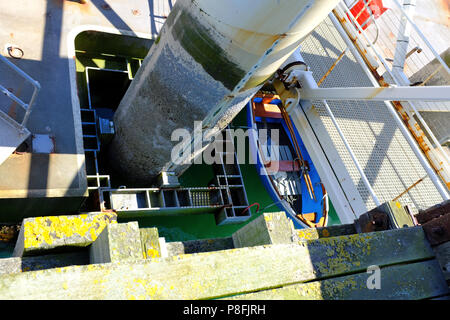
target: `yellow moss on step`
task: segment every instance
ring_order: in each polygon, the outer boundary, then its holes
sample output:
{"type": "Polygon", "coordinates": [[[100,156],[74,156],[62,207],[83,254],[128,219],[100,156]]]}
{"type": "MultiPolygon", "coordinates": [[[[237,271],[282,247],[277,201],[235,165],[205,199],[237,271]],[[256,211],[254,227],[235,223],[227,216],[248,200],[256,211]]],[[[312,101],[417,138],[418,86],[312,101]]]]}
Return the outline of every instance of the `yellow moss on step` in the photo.
{"type": "Polygon", "coordinates": [[[115,219],[116,215],[113,213],[108,212],[100,214],[94,215],[83,214],[75,216],[60,216],[38,217],[24,221],[23,227],[24,231],[24,246],[25,250],[29,248],[40,248],[43,244],[52,245],[58,239],[66,239],[77,235],[81,237],[89,237],[91,241],[95,241],[106,225],[112,223],[116,223],[115,219]]]}
{"type": "Polygon", "coordinates": [[[313,240],[318,239],[318,235],[316,230],[312,229],[299,229],[295,231],[297,231],[297,235],[300,239],[309,240],[313,240]]]}
{"type": "Polygon", "coordinates": [[[160,255],[158,251],[159,250],[153,249],[147,249],[146,256],[148,258],[152,258],[159,257],[160,255]]]}

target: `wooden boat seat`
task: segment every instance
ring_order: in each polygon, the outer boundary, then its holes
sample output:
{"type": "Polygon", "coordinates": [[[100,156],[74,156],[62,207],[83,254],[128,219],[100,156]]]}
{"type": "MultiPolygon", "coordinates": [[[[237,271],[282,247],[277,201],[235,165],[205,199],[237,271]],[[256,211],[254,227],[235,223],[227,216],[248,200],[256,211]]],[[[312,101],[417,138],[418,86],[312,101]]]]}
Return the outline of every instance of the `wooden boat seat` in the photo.
{"type": "Polygon", "coordinates": [[[300,171],[300,167],[298,161],[289,160],[285,160],[277,161],[271,160],[265,164],[266,170],[270,173],[279,171],[286,172],[296,172],[300,171]]]}
{"type": "Polygon", "coordinates": [[[279,171],[286,172],[296,172],[300,171],[300,166],[298,162],[294,160],[291,152],[288,146],[280,145],[277,150],[271,145],[271,157],[268,153],[268,149],[267,145],[263,145],[263,152],[265,163],[266,170],[270,173],[279,171]]]}
{"type": "Polygon", "coordinates": [[[311,212],[313,213],[309,213],[297,214],[297,217],[308,225],[308,226],[313,228],[324,227],[326,223],[324,217],[321,217],[317,223],[315,222],[317,218],[317,213],[315,212],[311,212]]]}
{"type": "Polygon", "coordinates": [[[277,105],[271,104],[255,103],[253,104],[254,108],[254,113],[256,117],[282,119],[281,111],[280,110],[277,105]]]}

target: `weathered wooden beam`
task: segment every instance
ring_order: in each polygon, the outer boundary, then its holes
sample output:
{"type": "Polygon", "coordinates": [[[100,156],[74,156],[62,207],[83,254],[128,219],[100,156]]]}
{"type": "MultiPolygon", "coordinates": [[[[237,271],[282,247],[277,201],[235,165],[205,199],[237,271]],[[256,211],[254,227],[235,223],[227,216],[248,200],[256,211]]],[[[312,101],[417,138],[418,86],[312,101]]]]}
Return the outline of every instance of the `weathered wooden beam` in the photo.
{"type": "Polygon", "coordinates": [[[421,227],[413,227],[370,233],[358,234],[328,238],[323,238],[316,240],[308,241],[307,244],[312,263],[317,266],[315,271],[319,278],[321,273],[326,274],[340,274],[358,271],[357,265],[365,266],[361,270],[365,270],[366,266],[375,265],[380,266],[394,264],[406,258],[405,262],[428,258],[433,258],[434,254],[429,244],[421,227]]]}
{"type": "Polygon", "coordinates": [[[264,213],[246,225],[235,232],[234,232],[232,236],[235,248],[240,248],[244,247],[271,244],[292,243],[294,240],[295,232],[292,220],[288,219],[285,212],[275,212],[271,213],[264,213]]]}
{"type": "Polygon", "coordinates": [[[380,285],[379,289],[375,288],[369,289],[367,283],[371,275],[365,272],[351,275],[324,280],[286,286],[281,288],[234,296],[226,299],[237,300],[347,300],[383,300],[424,299],[437,297],[449,293],[448,288],[439,269],[439,265],[435,259],[427,261],[409,264],[392,266],[380,269],[380,285]]]}
{"type": "Polygon", "coordinates": [[[210,252],[222,250],[233,249],[234,247],[233,240],[230,236],[226,238],[202,239],[185,241],[175,242],[167,242],[166,244],[169,257],[172,256],[184,254],[188,254],[204,252],[210,252]]]}
{"type": "Polygon", "coordinates": [[[297,244],[285,244],[260,246],[147,260],[143,259],[132,262],[113,263],[83,266],[78,266],[6,275],[0,277],[0,299],[88,299],[202,299],[222,297],[258,291],[293,284],[362,272],[372,265],[383,266],[434,258],[434,254],[426,239],[421,227],[416,227],[373,233],[359,234],[314,240],[297,244]]]}
{"type": "Polygon", "coordinates": [[[436,254],[436,257],[440,264],[441,268],[446,280],[450,283],[450,241],[448,241],[433,248],[436,254]]]}
{"type": "Polygon", "coordinates": [[[144,258],[150,258],[161,257],[161,248],[159,240],[159,236],[158,229],[156,228],[143,228],[141,229],[140,230],[140,235],[142,247],[143,255],[144,258]]]}
{"type": "Polygon", "coordinates": [[[40,270],[77,265],[85,265],[89,264],[89,254],[88,249],[77,251],[37,256],[23,257],[16,257],[0,259],[0,274],[18,273],[23,272],[40,270]]]}
{"type": "Polygon", "coordinates": [[[325,238],[345,235],[356,234],[356,229],[354,224],[346,224],[342,225],[335,225],[327,227],[297,229],[296,231],[298,238],[306,240],[312,240],[321,238],[325,238]]]}

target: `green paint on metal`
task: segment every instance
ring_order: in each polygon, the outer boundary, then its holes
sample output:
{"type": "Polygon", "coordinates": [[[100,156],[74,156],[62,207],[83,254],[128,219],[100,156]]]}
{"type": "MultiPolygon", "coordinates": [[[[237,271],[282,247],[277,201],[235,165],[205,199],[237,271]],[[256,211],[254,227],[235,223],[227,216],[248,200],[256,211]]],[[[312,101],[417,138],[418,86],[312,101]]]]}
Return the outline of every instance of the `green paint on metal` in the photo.
{"type": "Polygon", "coordinates": [[[121,55],[125,52],[129,56],[144,59],[154,41],[151,39],[140,38],[132,36],[114,34],[96,31],[84,31],[77,35],[75,39],[75,49],[93,53],[105,53],[113,55],[121,55]]]}
{"type": "Polygon", "coordinates": [[[205,71],[215,79],[221,82],[227,89],[232,90],[246,74],[236,63],[232,62],[225,52],[211,37],[209,30],[200,23],[186,10],[181,10],[177,7],[174,7],[169,16],[166,22],[167,27],[171,30],[173,37],[180,42],[181,46],[192,56],[195,61],[202,65],[205,71]]]}

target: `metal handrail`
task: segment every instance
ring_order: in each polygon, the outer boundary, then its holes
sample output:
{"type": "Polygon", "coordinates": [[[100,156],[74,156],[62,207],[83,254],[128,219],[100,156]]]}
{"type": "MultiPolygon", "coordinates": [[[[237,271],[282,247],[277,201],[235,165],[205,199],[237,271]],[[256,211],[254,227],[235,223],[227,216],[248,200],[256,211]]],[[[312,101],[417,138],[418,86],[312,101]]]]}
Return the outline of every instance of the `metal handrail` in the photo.
{"type": "Polygon", "coordinates": [[[428,47],[435,57],[441,64],[447,72],[448,73],[450,73],[450,69],[449,68],[442,58],[436,51],[431,44],[426,38],[408,14],[403,8],[401,4],[396,0],[393,0],[393,1],[399,9],[403,15],[405,17],[422,40],[428,47]]]}
{"type": "Polygon", "coordinates": [[[20,105],[25,111],[24,117],[21,123],[22,126],[25,127],[28,120],[34,103],[38,93],[41,88],[40,83],[29,76],[29,75],[12,63],[2,55],[0,53],[0,60],[31,84],[33,87],[33,93],[29,102],[27,103],[24,102],[19,98],[2,85],[0,85],[0,91],[6,95],[9,98],[20,105]]]}
{"type": "MultiPolygon", "coordinates": [[[[353,23],[354,25],[359,31],[368,45],[382,64],[389,75],[394,82],[398,85],[405,85],[400,76],[400,79],[388,66],[385,60],[381,55],[377,49],[369,40],[366,35],[364,31],[358,23],[354,16],[349,9],[347,5],[343,2],[339,5],[341,6],[353,23]]],[[[446,152],[443,149],[436,137],[418,111],[416,107],[412,101],[408,101],[415,114],[434,144],[448,164],[450,165],[450,159],[446,152]]],[[[446,71],[448,68],[441,58],[426,39],[423,39],[425,43],[434,54],[440,62],[445,64],[446,71]]],[[[416,28],[415,24],[407,17],[410,23],[416,28]]],[[[407,16],[406,12],[402,9],[402,14],[407,16]]],[[[419,32],[421,37],[424,38],[424,35],[419,32]]]]}
{"type": "MultiPolygon", "coordinates": [[[[449,199],[449,195],[446,189],[442,184],[440,180],[437,176],[434,170],[430,165],[407,128],[405,126],[399,115],[391,103],[384,101],[389,111],[398,125],[403,135],[415,154],[440,194],[445,199],[449,199]]],[[[333,13],[329,13],[329,17],[341,35],[354,56],[370,79],[375,87],[379,86],[378,82],[374,78],[361,55],[355,47],[353,41],[348,36],[346,32],[343,28],[340,22],[333,13]]],[[[343,19],[348,19],[349,16],[356,23],[356,26],[369,46],[383,65],[388,73],[392,77],[393,81],[397,82],[391,70],[386,65],[385,61],[367,38],[364,32],[360,26],[354,19],[353,15],[345,4],[342,1],[335,9],[337,13],[340,9],[348,14],[348,16],[343,15],[343,19]]],[[[351,22],[350,25],[354,25],[351,22]]]]}

